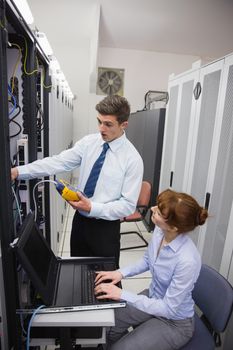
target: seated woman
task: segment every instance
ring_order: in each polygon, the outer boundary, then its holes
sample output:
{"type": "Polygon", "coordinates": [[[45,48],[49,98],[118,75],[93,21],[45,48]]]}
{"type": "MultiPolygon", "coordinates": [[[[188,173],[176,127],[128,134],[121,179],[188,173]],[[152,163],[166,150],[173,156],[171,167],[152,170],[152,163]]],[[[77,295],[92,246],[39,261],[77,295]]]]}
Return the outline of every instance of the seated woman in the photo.
{"type": "Polygon", "coordinates": [[[199,274],[201,266],[201,259],[197,249],[187,233],[193,231],[198,226],[204,224],[208,216],[207,210],[200,206],[194,198],[187,194],[165,189],[157,198],[157,206],[151,208],[152,212],[152,220],[155,225],[154,232],[150,243],[142,259],[134,265],[113,271],[102,271],[97,274],[95,292],[98,298],[108,298],[116,300],[122,299],[128,302],[126,308],[115,309],[115,327],[111,327],[107,333],[107,349],[116,350],[162,350],[179,349],[191,339],[194,329],[194,302],[192,298],[192,291],[199,274]],[[144,290],[138,295],[115,286],[121,279],[137,275],[150,269],[152,280],[149,289],[144,290]],[[104,283],[105,280],[111,280],[111,283],[104,283]],[[127,330],[132,326],[132,331],[127,330]]]}

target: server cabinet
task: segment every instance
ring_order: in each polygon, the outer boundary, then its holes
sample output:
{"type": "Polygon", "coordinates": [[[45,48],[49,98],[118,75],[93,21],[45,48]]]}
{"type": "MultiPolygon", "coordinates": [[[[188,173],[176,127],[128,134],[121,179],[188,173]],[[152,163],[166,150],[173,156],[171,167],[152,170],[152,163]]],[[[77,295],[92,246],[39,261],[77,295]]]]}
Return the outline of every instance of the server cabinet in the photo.
{"type": "MultiPolygon", "coordinates": [[[[166,163],[173,164],[172,170],[181,167],[184,171],[184,175],[180,174],[181,183],[175,181],[175,173],[170,187],[187,192],[196,198],[200,204],[208,208],[210,216],[205,225],[196,229],[192,236],[202,256],[203,261],[222,273],[225,277],[232,281],[232,254],[233,250],[232,229],[233,216],[232,211],[233,189],[232,185],[233,171],[233,100],[232,96],[233,86],[233,54],[199,68],[197,74],[198,80],[194,88],[198,87],[200,94],[199,99],[192,98],[191,113],[187,114],[189,128],[183,129],[181,108],[177,107],[181,102],[179,95],[173,105],[177,105],[174,111],[176,129],[171,140],[167,135],[172,134],[171,125],[167,124],[164,142],[164,150],[168,149],[171,143],[176,145],[172,163],[169,157],[167,162],[165,153],[163,154],[162,175],[168,167],[166,163]],[[184,145],[186,156],[180,155],[178,139],[188,140],[184,145]]],[[[183,84],[182,77],[173,78],[177,86],[183,84]]],[[[169,104],[169,114],[167,118],[172,114],[172,106],[169,104]]],[[[161,177],[160,186],[164,187],[164,178],[161,177]]]]}
{"type": "Polygon", "coordinates": [[[219,96],[220,104],[218,116],[218,122],[216,125],[211,157],[211,164],[207,186],[207,190],[210,194],[210,201],[209,210],[212,215],[206,226],[204,233],[204,239],[202,243],[203,251],[203,258],[205,262],[211,265],[218,270],[233,284],[232,262],[233,250],[233,238],[232,234],[233,226],[232,208],[233,200],[233,188],[232,184],[233,174],[233,96],[233,55],[226,57],[224,64],[220,94],[219,96]]]}
{"type": "MultiPolygon", "coordinates": [[[[233,54],[225,58],[222,79],[222,86],[220,96],[219,123],[216,128],[216,132],[215,143],[213,148],[212,157],[214,165],[209,173],[214,175],[210,180],[208,189],[211,193],[211,197],[209,209],[212,214],[213,211],[213,219],[208,223],[205,234],[205,238],[203,248],[203,256],[206,261],[217,269],[220,267],[220,273],[224,275],[233,286],[233,238],[232,234],[233,228],[233,189],[232,185],[233,171],[233,81],[233,54]]],[[[233,335],[232,330],[233,320],[232,316],[225,334],[224,339],[223,350],[231,349],[233,342],[233,335]]]]}
{"type": "MultiPolygon", "coordinates": [[[[155,203],[158,192],[160,176],[162,150],[164,130],[165,116],[165,108],[143,111],[131,114],[130,119],[129,126],[126,130],[127,137],[134,145],[142,157],[144,164],[144,180],[149,181],[152,185],[152,192],[151,203],[154,204],[155,203]]],[[[150,213],[147,214],[145,223],[146,223],[149,229],[153,229],[153,225],[150,218],[150,213]]]]}
{"type": "MultiPolygon", "coordinates": [[[[49,155],[51,156],[71,147],[73,143],[73,134],[72,130],[73,120],[73,109],[72,104],[68,97],[67,93],[61,80],[51,72],[52,80],[52,86],[51,93],[49,97],[49,128],[50,132],[49,139],[49,155]]],[[[55,189],[55,186],[51,184],[49,187],[50,195],[51,228],[51,246],[55,254],[60,254],[61,246],[63,238],[62,236],[64,229],[65,219],[66,215],[67,203],[60,197],[55,189]]],[[[63,179],[71,183],[71,173],[60,173],[57,179],[63,179]]]]}
{"type": "MultiPolygon", "coordinates": [[[[22,323],[16,312],[16,308],[33,307],[35,291],[31,287],[30,282],[16,260],[10,245],[18,234],[19,230],[28,211],[34,208],[33,191],[36,180],[25,182],[11,182],[10,173],[11,167],[27,163],[49,155],[49,140],[54,124],[49,130],[49,98],[51,86],[49,75],[49,59],[42,50],[34,34],[23,19],[15,4],[9,0],[0,0],[0,97],[1,113],[0,124],[1,162],[0,183],[1,187],[0,198],[0,266],[1,280],[0,297],[1,335],[0,339],[2,348],[7,349],[23,349],[23,322],[27,316],[22,315],[22,323]]],[[[59,127],[55,136],[61,143],[54,153],[58,153],[61,149],[69,148],[72,143],[72,128],[71,124],[73,111],[72,106],[72,98],[69,94],[69,90],[60,79],[58,85],[62,86],[63,92],[58,110],[56,123],[59,127]]],[[[48,182],[44,185],[36,188],[35,194],[38,223],[50,244],[57,230],[50,231],[50,199],[48,182]]],[[[64,217],[64,202],[57,193],[53,185],[53,191],[60,200],[60,205],[63,209],[62,213],[64,217]]],[[[54,108],[59,101],[54,100],[54,108]]],[[[57,219],[57,211],[52,213],[57,219]]],[[[53,246],[56,255],[58,249],[53,246]]]]}
{"type": "Polygon", "coordinates": [[[17,278],[13,255],[9,248],[9,246],[14,237],[14,231],[12,205],[12,194],[10,180],[10,166],[9,133],[8,89],[7,82],[7,62],[6,49],[8,40],[7,36],[6,17],[6,9],[4,1],[0,1],[0,87],[1,85],[0,94],[1,115],[0,122],[0,146],[1,160],[0,183],[1,188],[0,197],[0,258],[1,286],[0,290],[1,308],[1,328],[3,332],[0,337],[1,347],[7,349],[15,348],[16,349],[20,349],[20,339],[19,330],[15,314],[16,306],[18,301],[17,278]]]}
{"type": "Polygon", "coordinates": [[[167,108],[167,115],[165,125],[165,132],[163,150],[162,167],[161,172],[160,191],[165,189],[171,187],[178,191],[182,191],[185,186],[185,179],[186,179],[190,161],[189,155],[191,142],[193,137],[193,126],[195,122],[195,100],[200,97],[194,93],[194,90],[199,78],[199,70],[195,67],[194,69],[177,77],[171,77],[169,84],[169,102],[167,108]]]}
{"type": "MultiPolygon", "coordinates": [[[[200,69],[200,85],[202,90],[199,98],[196,103],[195,123],[193,127],[193,136],[190,154],[189,152],[190,162],[189,171],[187,172],[186,185],[183,189],[195,197],[201,205],[208,207],[209,195],[207,189],[207,184],[209,172],[211,153],[212,148],[214,145],[214,131],[219,119],[219,106],[220,98],[219,100],[222,76],[222,72],[224,60],[223,59],[208,65],[200,69]]],[[[198,243],[198,247],[202,252],[201,243],[203,237],[201,232],[204,228],[199,226],[192,235],[194,242],[198,243]]]]}

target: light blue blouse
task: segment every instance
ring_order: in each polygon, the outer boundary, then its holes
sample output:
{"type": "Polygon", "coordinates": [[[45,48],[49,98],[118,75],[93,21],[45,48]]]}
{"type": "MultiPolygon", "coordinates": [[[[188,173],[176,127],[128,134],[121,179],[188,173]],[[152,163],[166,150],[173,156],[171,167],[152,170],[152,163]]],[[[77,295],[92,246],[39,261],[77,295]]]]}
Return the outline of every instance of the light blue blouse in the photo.
{"type": "Polygon", "coordinates": [[[151,241],[143,257],[139,262],[132,266],[127,267],[120,270],[124,277],[128,277],[136,275],[146,271],[150,270],[152,276],[152,280],[149,289],[149,297],[142,295],[138,295],[125,290],[122,291],[121,298],[125,300],[130,304],[143,311],[152,315],[164,317],[170,319],[178,320],[192,317],[194,314],[194,302],[192,298],[192,291],[199,274],[201,266],[201,259],[196,247],[187,234],[180,234],[171,242],[162,248],[157,256],[158,249],[163,238],[163,233],[160,228],[156,227],[153,234],[151,241]]]}

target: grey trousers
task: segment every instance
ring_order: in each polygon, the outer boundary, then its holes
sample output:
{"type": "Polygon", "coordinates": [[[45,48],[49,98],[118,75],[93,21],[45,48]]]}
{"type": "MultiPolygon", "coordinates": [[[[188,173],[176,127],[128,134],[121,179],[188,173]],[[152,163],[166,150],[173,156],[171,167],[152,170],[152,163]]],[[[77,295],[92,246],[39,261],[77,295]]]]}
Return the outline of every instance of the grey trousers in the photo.
{"type": "MultiPolygon", "coordinates": [[[[194,330],[194,318],[190,318],[183,320],[169,320],[162,317],[155,317],[139,310],[127,304],[126,308],[115,309],[115,326],[108,329],[107,332],[107,339],[106,350],[169,350],[178,349],[187,343],[192,337],[194,330]],[[132,326],[134,328],[130,331],[127,330],[132,326]]],[[[148,295],[148,290],[144,290],[141,294],[148,295]]]]}

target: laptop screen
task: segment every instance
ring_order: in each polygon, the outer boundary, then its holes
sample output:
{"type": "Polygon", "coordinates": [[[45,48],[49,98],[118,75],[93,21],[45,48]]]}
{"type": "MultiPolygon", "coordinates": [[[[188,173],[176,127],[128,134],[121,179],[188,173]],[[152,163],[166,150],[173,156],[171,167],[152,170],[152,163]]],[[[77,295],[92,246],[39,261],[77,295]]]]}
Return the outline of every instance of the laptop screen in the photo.
{"type": "Polygon", "coordinates": [[[23,267],[28,274],[39,294],[41,294],[42,300],[46,303],[51,304],[52,302],[55,286],[58,266],[58,262],[53,252],[47,243],[37,225],[34,221],[34,217],[32,213],[29,213],[24,221],[19,234],[19,240],[16,247],[17,249],[17,256],[23,267]]]}
{"type": "MultiPolygon", "coordinates": [[[[104,258],[100,257],[90,258],[64,259],[60,259],[56,257],[34,221],[34,217],[32,213],[28,214],[21,227],[19,238],[14,247],[19,261],[28,275],[37,292],[40,296],[46,306],[53,306],[49,308],[53,312],[61,311],[65,312],[68,306],[70,311],[72,305],[81,310],[85,310],[116,307],[121,307],[125,306],[125,302],[118,301],[100,302],[102,301],[87,302],[83,300],[83,296],[86,296],[86,292],[90,290],[93,294],[92,276],[88,274],[85,275],[82,270],[84,266],[93,271],[101,269],[106,270],[111,269],[111,267],[115,268],[114,258],[104,258]]],[[[75,311],[74,307],[71,311],[75,311]]],[[[51,312],[47,310],[46,312],[51,312]]]]}
{"type": "Polygon", "coordinates": [[[44,243],[41,239],[41,237],[37,232],[35,225],[33,225],[31,229],[31,233],[23,248],[25,256],[31,264],[33,268],[43,284],[46,285],[46,284],[48,277],[49,272],[48,267],[50,265],[52,257],[49,250],[44,248],[44,243]],[[41,253],[43,250],[43,256],[41,253]]]}

